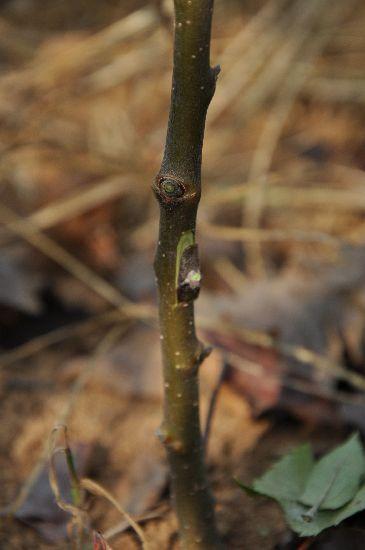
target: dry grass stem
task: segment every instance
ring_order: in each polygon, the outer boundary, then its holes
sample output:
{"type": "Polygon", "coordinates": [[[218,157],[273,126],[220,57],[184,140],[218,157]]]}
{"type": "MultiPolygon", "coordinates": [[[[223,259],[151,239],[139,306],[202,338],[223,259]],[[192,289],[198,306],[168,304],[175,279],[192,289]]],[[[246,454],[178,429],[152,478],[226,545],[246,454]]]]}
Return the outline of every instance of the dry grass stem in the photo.
{"type": "Polygon", "coordinates": [[[109,502],[123,515],[137,535],[141,543],[144,550],[150,550],[151,547],[146,538],[143,531],[136,521],[126,512],[112,494],[100,485],[91,479],[84,478],[80,480],[80,486],[91,493],[97,496],[103,497],[109,502]]]}

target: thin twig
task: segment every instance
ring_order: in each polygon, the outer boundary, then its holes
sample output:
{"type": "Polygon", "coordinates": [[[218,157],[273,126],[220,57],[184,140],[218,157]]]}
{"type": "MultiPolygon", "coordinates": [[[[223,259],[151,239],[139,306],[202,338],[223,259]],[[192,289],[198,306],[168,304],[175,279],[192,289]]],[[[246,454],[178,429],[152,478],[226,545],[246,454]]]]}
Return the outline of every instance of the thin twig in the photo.
{"type": "Polygon", "coordinates": [[[96,496],[100,496],[104,498],[110,502],[125,518],[133,529],[137,535],[141,542],[144,550],[149,550],[150,546],[145,536],[143,531],[138,524],[126,511],[120,504],[113,496],[112,494],[103,487],[94,481],[88,478],[84,478],[80,480],[80,486],[96,496]]]}
{"type": "MultiPolygon", "coordinates": [[[[82,502],[82,497],[80,489],[80,481],[76,469],[71,449],[69,444],[67,426],[64,424],[58,424],[52,429],[50,440],[50,451],[51,463],[54,467],[53,460],[57,452],[63,452],[66,457],[67,466],[70,477],[72,504],[78,508],[82,502]],[[64,441],[64,446],[56,446],[56,441],[60,433],[62,434],[64,441]]],[[[56,470],[53,466],[53,476],[56,480],[56,470]]]]}
{"type": "Polygon", "coordinates": [[[204,433],[203,438],[203,443],[206,456],[208,452],[208,447],[211,430],[214,415],[219,394],[221,388],[226,375],[228,370],[228,365],[224,358],[223,360],[219,375],[216,382],[211,394],[209,404],[205,425],[204,433]]]}
{"type": "Polygon", "coordinates": [[[42,59],[22,73],[25,82],[30,80],[37,89],[38,93],[51,88],[57,84],[64,83],[68,81],[67,77],[76,70],[78,74],[90,66],[95,65],[95,61],[122,42],[154,28],[158,22],[158,18],[157,11],[151,6],[146,6],[115,22],[81,42],[61,51],[58,55],[54,55],[51,64],[48,58],[42,59]]]}
{"type": "Polygon", "coordinates": [[[50,438],[49,459],[49,467],[48,471],[49,477],[49,483],[57,504],[60,509],[72,516],[71,527],[76,528],[75,539],[75,545],[76,550],[81,550],[82,540],[82,532],[90,530],[90,524],[88,514],[80,508],[78,504],[66,502],[62,496],[59,486],[55,461],[56,456],[60,453],[72,455],[69,447],[55,447],[55,430],[53,430],[50,438]]]}
{"type": "MultiPolygon", "coordinates": [[[[152,511],[145,513],[135,517],[135,521],[139,523],[143,523],[147,522],[151,520],[158,519],[162,518],[169,509],[164,503],[156,509],[152,511]]],[[[130,527],[130,523],[128,521],[124,520],[103,532],[103,537],[107,540],[114,538],[122,534],[130,527]]]]}
{"type": "Polygon", "coordinates": [[[115,323],[117,321],[124,321],[125,317],[117,310],[112,310],[92,317],[80,322],[69,324],[64,327],[45,333],[38,337],[33,338],[29,341],[11,350],[0,355],[0,370],[10,366],[17,362],[28,358],[51,346],[61,342],[69,338],[79,337],[93,331],[101,326],[115,323]]]}
{"type": "Polygon", "coordinates": [[[208,236],[215,239],[227,241],[258,242],[273,242],[277,241],[282,242],[292,241],[316,243],[337,248],[342,246],[345,242],[341,239],[318,231],[308,231],[285,229],[286,230],[276,229],[258,229],[242,227],[234,227],[201,223],[201,231],[208,236]]]}
{"type": "MultiPolygon", "coordinates": [[[[94,355],[89,362],[88,367],[84,369],[70,387],[68,394],[68,399],[58,416],[55,425],[66,425],[78,398],[89,381],[98,363],[98,359],[110,349],[126,328],[126,326],[118,326],[112,328],[99,343],[95,351],[94,355]]],[[[48,441],[44,444],[43,449],[37,462],[20,490],[19,494],[13,502],[4,508],[0,510],[0,516],[9,515],[14,515],[18,509],[23,505],[45,464],[48,456],[48,441]]]]}
{"type": "Polygon", "coordinates": [[[143,532],[136,521],[130,516],[111,494],[111,493],[93,480],[85,478],[79,479],[75,466],[72,453],[68,442],[67,433],[67,429],[65,425],[61,425],[55,427],[52,431],[50,441],[50,458],[49,479],[51,487],[59,507],[66,512],[72,514],[73,522],[77,526],[76,541],[76,547],[81,549],[82,543],[82,534],[83,530],[90,531],[90,524],[88,514],[81,508],[83,497],[81,490],[82,488],[97,496],[101,496],[110,502],[123,516],[136,533],[142,544],[143,550],[149,550],[149,545],[143,532]],[[58,482],[55,462],[55,458],[58,453],[64,453],[66,457],[67,465],[70,477],[72,504],[70,504],[62,498],[58,482]],[[56,446],[56,439],[61,429],[64,439],[64,446],[56,446]]]}
{"type": "MultiPolygon", "coordinates": [[[[39,229],[44,230],[75,217],[118,197],[126,192],[130,186],[130,178],[126,177],[114,176],[94,185],[87,189],[57,201],[39,209],[24,220],[23,218],[20,223],[26,221],[33,225],[33,231],[39,229]]],[[[16,231],[17,222],[7,224],[6,230],[12,232],[16,231]]],[[[0,234],[0,245],[4,245],[7,236],[0,234]]]]}
{"type": "Polygon", "coordinates": [[[316,99],[328,102],[336,102],[353,103],[363,105],[365,102],[365,80],[362,78],[343,78],[315,76],[308,81],[304,87],[303,94],[308,95],[316,99]]]}
{"type": "Polygon", "coordinates": [[[334,378],[339,378],[345,380],[355,388],[361,391],[365,391],[365,377],[348,370],[341,365],[330,359],[307,348],[279,341],[267,333],[248,329],[234,325],[226,321],[222,322],[204,317],[199,318],[200,323],[205,330],[215,332],[240,339],[250,344],[277,351],[281,355],[293,359],[312,367],[318,371],[334,378]]]}
{"type": "MultiPolygon", "coordinates": [[[[298,10],[302,4],[300,0],[297,0],[291,9],[285,10],[277,22],[274,25],[273,20],[280,12],[281,4],[279,1],[276,9],[274,9],[271,17],[261,19],[262,12],[256,16],[259,23],[258,28],[258,36],[247,45],[245,35],[241,41],[242,47],[240,54],[235,56],[236,60],[228,70],[224,72],[219,92],[214,103],[211,107],[208,118],[208,123],[213,124],[220,116],[233,102],[252,81],[258,71],[262,69],[267,59],[270,55],[282,42],[283,31],[287,29],[291,24],[293,18],[297,17],[298,10]]],[[[266,6],[261,10],[267,10],[266,6]]],[[[223,54],[223,58],[229,56],[223,54]]]]}
{"type": "MultiPolygon", "coordinates": [[[[300,208],[314,208],[335,209],[341,211],[363,212],[365,209],[365,198],[363,190],[360,186],[362,182],[360,182],[351,189],[340,189],[325,187],[311,186],[307,188],[281,185],[269,185],[266,190],[265,203],[269,208],[278,208],[282,209],[289,206],[293,209],[300,208]]],[[[252,183],[236,185],[224,190],[213,190],[209,193],[205,202],[207,206],[218,206],[238,202],[243,199],[247,200],[250,195],[255,193],[256,183],[252,183]]],[[[277,176],[270,173],[268,183],[276,183],[277,176]]]]}
{"type": "Polygon", "coordinates": [[[265,35],[275,23],[276,18],[280,15],[283,9],[289,1],[287,0],[267,0],[263,6],[255,15],[251,17],[247,23],[229,42],[219,57],[219,62],[226,67],[232,59],[239,57],[242,63],[247,63],[247,59],[241,59],[241,52],[250,47],[257,38],[265,35]]]}
{"type": "Polygon", "coordinates": [[[242,270],[238,269],[234,264],[229,258],[221,257],[214,262],[214,268],[231,290],[238,294],[243,292],[248,282],[247,278],[243,274],[242,270]]]}
{"type": "Polygon", "coordinates": [[[0,203],[0,221],[6,225],[8,229],[20,236],[29,243],[66,270],[79,280],[86,286],[103,298],[110,304],[117,307],[123,313],[127,316],[136,317],[149,317],[153,314],[153,310],[150,306],[135,304],[123,296],[115,287],[98,275],[60,245],[44,234],[29,221],[20,217],[8,207],[0,203]]]}
{"type": "Polygon", "coordinates": [[[258,381],[265,379],[265,383],[271,381],[275,382],[280,381],[281,387],[300,392],[313,397],[317,397],[341,404],[363,406],[364,404],[364,394],[354,395],[349,393],[323,387],[318,387],[318,385],[309,380],[295,379],[291,376],[289,371],[286,369],[281,373],[276,375],[266,372],[264,367],[260,364],[246,359],[235,353],[224,350],[223,351],[229,366],[250,376],[257,377],[258,381]]]}
{"type": "MultiPolygon", "coordinates": [[[[286,22],[287,27],[282,29],[281,39],[284,37],[279,48],[277,48],[274,54],[265,65],[264,69],[246,90],[241,102],[239,106],[241,115],[247,118],[252,116],[264,103],[268,99],[279,90],[283,89],[282,87],[285,80],[290,83],[290,77],[295,61],[302,59],[302,52],[306,51],[306,46],[313,37],[312,32],[319,19],[328,16],[328,6],[331,0],[307,0],[304,5],[302,1],[293,6],[293,14],[290,20],[286,22]]],[[[337,0],[339,4],[341,0],[337,0]]]]}
{"type": "MultiPolygon", "coordinates": [[[[339,3],[328,13],[329,2],[327,0],[314,3],[310,11],[310,18],[308,22],[309,27],[299,34],[300,38],[300,44],[310,39],[309,43],[301,55],[300,61],[296,63],[287,78],[265,123],[251,164],[248,177],[249,181],[257,181],[256,192],[249,195],[248,200],[244,202],[242,214],[244,224],[250,228],[258,228],[262,219],[267,183],[267,177],[280,136],[291,111],[292,107],[297,96],[313,67],[313,62],[324,48],[331,37],[333,33],[318,33],[313,36],[311,26],[313,17],[325,19],[327,25],[329,17],[332,24],[344,16],[344,9],[339,3]]],[[[260,244],[257,242],[244,248],[247,255],[247,271],[254,276],[262,276],[265,271],[260,244]]]]}

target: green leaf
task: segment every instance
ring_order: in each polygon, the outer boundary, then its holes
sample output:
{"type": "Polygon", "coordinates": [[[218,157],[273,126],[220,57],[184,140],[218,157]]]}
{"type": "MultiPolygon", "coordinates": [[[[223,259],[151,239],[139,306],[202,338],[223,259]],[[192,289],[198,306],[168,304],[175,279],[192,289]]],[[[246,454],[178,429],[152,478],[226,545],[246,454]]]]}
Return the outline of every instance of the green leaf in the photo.
{"type": "Polygon", "coordinates": [[[350,502],[345,506],[337,510],[319,510],[310,522],[306,519],[308,516],[308,507],[296,502],[283,501],[280,503],[290,527],[301,536],[315,536],[325,529],[337,525],[346,519],[359,512],[365,509],[365,484],[358,491],[350,502]]]}
{"type": "Polygon", "coordinates": [[[282,500],[298,500],[303,492],[306,481],[313,467],[313,458],[311,449],[309,445],[305,444],[296,449],[281,459],[267,472],[259,479],[254,482],[252,489],[258,493],[272,498],[280,502],[282,500]]]}
{"type": "MultiPolygon", "coordinates": [[[[303,445],[281,459],[267,472],[253,483],[250,491],[275,499],[280,505],[285,513],[286,519],[291,528],[301,536],[315,536],[328,527],[337,525],[347,518],[365,509],[365,486],[363,478],[365,473],[365,458],[362,446],[357,434],[352,436],[343,444],[326,455],[314,465],[311,449],[308,445],[303,445]]],[[[248,488],[242,485],[243,489],[249,493],[248,488]]]]}
{"type": "Polygon", "coordinates": [[[303,504],[320,509],[327,509],[334,510],[339,508],[348,502],[353,498],[359,487],[360,482],[365,470],[365,459],[361,444],[358,435],[354,434],[349,440],[326,455],[316,463],[311,472],[308,479],[303,493],[299,500],[303,504]]]}
{"type": "Polygon", "coordinates": [[[337,519],[338,511],[318,511],[314,517],[309,522],[308,517],[308,507],[297,502],[281,501],[280,504],[285,514],[286,519],[291,529],[303,537],[306,536],[315,536],[325,529],[338,523],[337,519]]]}
{"type": "Polygon", "coordinates": [[[262,496],[261,493],[259,493],[252,488],[252,487],[245,484],[239,480],[235,478],[234,479],[234,480],[239,487],[250,496],[253,497],[258,496],[262,496]]]}

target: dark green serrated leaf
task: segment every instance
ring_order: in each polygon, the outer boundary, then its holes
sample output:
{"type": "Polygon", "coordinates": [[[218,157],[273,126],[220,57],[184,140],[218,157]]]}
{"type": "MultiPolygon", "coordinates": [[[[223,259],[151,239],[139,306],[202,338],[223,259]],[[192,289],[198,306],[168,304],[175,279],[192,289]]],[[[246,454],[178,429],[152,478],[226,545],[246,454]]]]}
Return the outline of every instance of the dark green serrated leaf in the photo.
{"type": "Polygon", "coordinates": [[[315,464],[309,475],[303,494],[298,500],[303,504],[320,509],[335,510],[343,506],[352,499],[359,487],[361,479],[364,474],[365,468],[365,459],[361,444],[358,435],[354,434],[349,440],[326,455],[315,464]]]}
{"type": "Polygon", "coordinates": [[[252,489],[258,493],[272,498],[278,501],[285,500],[295,501],[299,499],[304,490],[307,479],[313,467],[313,458],[311,449],[309,445],[305,444],[296,449],[281,459],[267,472],[253,483],[252,489]]]}

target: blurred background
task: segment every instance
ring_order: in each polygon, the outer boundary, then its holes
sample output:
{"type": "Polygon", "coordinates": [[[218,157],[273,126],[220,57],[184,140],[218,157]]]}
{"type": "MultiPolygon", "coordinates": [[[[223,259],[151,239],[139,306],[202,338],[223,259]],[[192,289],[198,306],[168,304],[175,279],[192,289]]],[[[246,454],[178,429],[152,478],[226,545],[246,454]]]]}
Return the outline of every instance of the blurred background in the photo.
{"type": "MultiPolygon", "coordinates": [[[[154,435],[161,418],[161,370],[153,266],[159,212],[150,188],[159,167],[164,143],[170,95],[172,44],[172,2],[153,0],[1,0],[0,7],[0,339],[1,418],[0,429],[1,513],[0,546],[7,549],[67,548],[69,515],[56,507],[47,476],[48,441],[54,424],[67,424],[71,448],[80,472],[100,482],[138,519],[153,543],[164,549],[176,547],[176,524],[168,504],[167,475],[163,451],[154,435]]],[[[288,533],[275,504],[253,501],[239,491],[232,480],[235,475],[249,483],[274,459],[299,443],[310,440],[320,453],[355,429],[365,431],[365,33],[365,4],[359,0],[216,0],[211,63],[222,65],[217,90],[208,113],[203,160],[203,190],[197,231],[205,285],[197,305],[199,336],[216,348],[202,368],[202,417],[213,416],[208,458],[218,503],[218,518],[229,548],[287,548],[288,533]]],[[[139,549],[138,541],[109,502],[93,496],[86,502],[91,528],[102,531],[113,549],[139,549]]],[[[62,460],[57,467],[60,485],[67,494],[67,470],[62,460]]]]}

